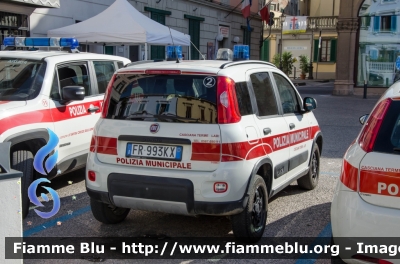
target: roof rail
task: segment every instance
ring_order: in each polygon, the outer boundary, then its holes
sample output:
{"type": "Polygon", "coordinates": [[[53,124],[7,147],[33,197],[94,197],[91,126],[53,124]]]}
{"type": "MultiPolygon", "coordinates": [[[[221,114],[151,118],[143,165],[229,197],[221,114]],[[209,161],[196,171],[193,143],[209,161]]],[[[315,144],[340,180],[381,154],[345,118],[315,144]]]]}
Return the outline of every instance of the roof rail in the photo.
{"type": "Polygon", "coordinates": [[[245,64],[262,64],[270,66],[277,68],[276,65],[272,64],[273,63],[263,61],[255,60],[244,60],[240,61],[234,61],[228,62],[220,66],[220,69],[222,69],[233,66],[245,64]]]}
{"type": "Polygon", "coordinates": [[[143,64],[147,63],[160,62],[164,61],[165,60],[157,59],[159,60],[155,59],[157,60],[148,60],[140,61],[132,62],[126,65],[125,66],[124,68],[131,66],[143,64]]]}

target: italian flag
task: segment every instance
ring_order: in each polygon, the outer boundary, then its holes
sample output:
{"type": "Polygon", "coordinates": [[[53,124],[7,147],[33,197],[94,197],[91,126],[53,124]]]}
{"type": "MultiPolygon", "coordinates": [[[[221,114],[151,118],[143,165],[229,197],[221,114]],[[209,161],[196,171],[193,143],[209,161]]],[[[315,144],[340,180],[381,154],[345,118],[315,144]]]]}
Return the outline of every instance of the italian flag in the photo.
{"type": "Polygon", "coordinates": [[[242,5],[241,10],[244,17],[245,18],[249,17],[250,15],[250,7],[251,9],[252,0],[243,0],[242,3],[242,5]]]}

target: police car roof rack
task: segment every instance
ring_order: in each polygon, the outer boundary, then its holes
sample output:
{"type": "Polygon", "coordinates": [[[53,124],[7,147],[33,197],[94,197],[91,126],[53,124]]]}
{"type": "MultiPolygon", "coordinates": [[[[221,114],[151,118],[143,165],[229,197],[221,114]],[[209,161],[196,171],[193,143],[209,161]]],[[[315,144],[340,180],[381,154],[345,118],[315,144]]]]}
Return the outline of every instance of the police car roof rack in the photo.
{"type": "Polygon", "coordinates": [[[157,62],[161,62],[166,60],[159,59],[155,59],[157,60],[148,60],[140,61],[132,62],[126,65],[125,66],[124,68],[131,66],[143,64],[157,62]]]}
{"type": "Polygon", "coordinates": [[[220,68],[221,69],[227,68],[228,67],[240,65],[245,64],[262,64],[270,66],[277,68],[275,65],[269,62],[253,60],[244,60],[242,61],[231,61],[221,65],[220,68]]]}

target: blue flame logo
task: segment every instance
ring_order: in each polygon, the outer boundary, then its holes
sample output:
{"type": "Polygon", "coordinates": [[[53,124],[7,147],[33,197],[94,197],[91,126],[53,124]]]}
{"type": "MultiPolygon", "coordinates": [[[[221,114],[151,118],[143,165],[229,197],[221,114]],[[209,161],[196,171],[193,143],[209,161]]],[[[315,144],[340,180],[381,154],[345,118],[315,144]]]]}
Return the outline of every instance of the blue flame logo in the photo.
{"type": "Polygon", "coordinates": [[[36,155],[33,163],[35,170],[43,175],[47,176],[47,173],[51,171],[53,169],[56,164],[58,156],[58,150],[55,151],[53,155],[49,156],[45,163],[46,171],[48,172],[45,172],[43,165],[44,160],[48,154],[49,154],[57,147],[59,140],[57,136],[52,130],[48,129],[47,128],[49,135],[49,139],[48,143],[39,150],[36,155]]]}
{"type": "MultiPolygon", "coordinates": [[[[54,149],[58,146],[59,140],[56,134],[51,130],[47,128],[49,135],[49,139],[48,143],[44,146],[37,152],[35,157],[33,163],[35,170],[45,176],[55,167],[57,161],[58,155],[58,150],[54,149]],[[45,158],[54,150],[54,153],[48,157],[45,162],[45,158]],[[42,164],[45,163],[45,166],[42,164]]],[[[60,199],[58,193],[53,189],[49,187],[41,186],[49,192],[52,197],[54,202],[53,209],[49,212],[42,212],[36,209],[34,209],[39,216],[43,218],[49,218],[57,214],[60,208],[60,199]]],[[[44,205],[40,202],[36,196],[36,191],[40,183],[44,182],[51,183],[48,179],[44,178],[40,178],[31,183],[28,189],[28,197],[32,203],[39,207],[44,207],[44,205]]],[[[44,201],[48,202],[49,200],[48,196],[41,192],[41,196],[44,201]]]]}

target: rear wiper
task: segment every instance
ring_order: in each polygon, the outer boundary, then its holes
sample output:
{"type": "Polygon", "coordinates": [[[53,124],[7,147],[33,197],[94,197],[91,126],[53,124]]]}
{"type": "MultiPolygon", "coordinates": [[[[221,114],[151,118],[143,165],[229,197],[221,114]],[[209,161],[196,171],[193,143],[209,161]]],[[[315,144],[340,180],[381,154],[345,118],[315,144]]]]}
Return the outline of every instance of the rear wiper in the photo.
{"type": "Polygon", "coordinates": [[[394,148],[393,147],[393,151],[398,152],[400,152],[400,148],[396,148],[398,147],[394,148]]]}
{"type": "Polygon", "coordinates": [[[170,115],[154,115],[155,118],[164,119],[177,120],[181,120],[192,121],[196,123],[200,122],[199,121],[199,119],[190,118],[180,117],[176,115],[172,115],[168,114],[170,115]]]}
{"type": "Polygon", "coordinates": [[[136,119],[140,119],[153,117],[156,115],[149,113],[146,112],[148,111],[138,111],[136,112],[135,112],[126,117],[125,119],[129,119],[131,120],[136,119]]]}

